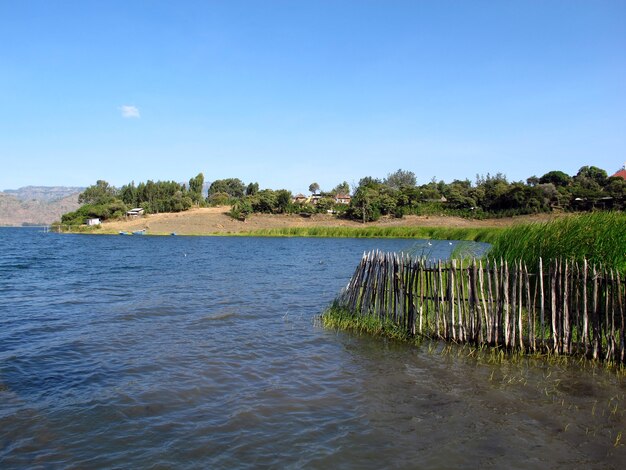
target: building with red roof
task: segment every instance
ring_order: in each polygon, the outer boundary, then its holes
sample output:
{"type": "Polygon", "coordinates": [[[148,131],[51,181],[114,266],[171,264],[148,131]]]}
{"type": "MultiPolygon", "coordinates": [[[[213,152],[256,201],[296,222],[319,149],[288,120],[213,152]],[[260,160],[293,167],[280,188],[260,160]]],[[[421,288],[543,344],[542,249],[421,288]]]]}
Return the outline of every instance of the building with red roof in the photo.
{"type": "Polygon", "coordinates": [[[626,163],[621,169],[611,176],[614,177],[620,177],[626,180],[626,163]]]}

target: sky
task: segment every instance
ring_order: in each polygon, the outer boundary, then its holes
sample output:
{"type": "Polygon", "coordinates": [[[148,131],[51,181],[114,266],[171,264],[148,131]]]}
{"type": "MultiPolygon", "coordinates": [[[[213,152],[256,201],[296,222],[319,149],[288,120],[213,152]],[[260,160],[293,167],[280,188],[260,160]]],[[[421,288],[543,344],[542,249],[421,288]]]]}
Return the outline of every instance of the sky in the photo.
{"type": "Polygon", "coordinates": [[[187,181],[201,171],[207,181],[232,177],[267,188],[306,192],[313,181],[326,191],[345,180],[353,186],[365,175],[382,178],[398,169],[414,171],[420,185],[435,180],[471,179],[478,175],[504,173],[511,182],[559,169],[573,176],[582,165],[594,165],[613,173],[626,162],[626,0],[461,0],[255,1],[221,0],[135,1],[0,0],[0,190],[30,185],[88,186],[101,178],[118,187],[133,181],[162,180],[187,181]]]}

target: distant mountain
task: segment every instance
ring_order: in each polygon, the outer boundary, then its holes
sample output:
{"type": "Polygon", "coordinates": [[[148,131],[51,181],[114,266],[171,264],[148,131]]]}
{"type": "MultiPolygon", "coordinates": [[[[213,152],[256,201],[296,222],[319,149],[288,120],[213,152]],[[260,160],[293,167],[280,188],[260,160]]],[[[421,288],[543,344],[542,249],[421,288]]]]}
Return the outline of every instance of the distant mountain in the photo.
{"type": "Polygon", "coordinates": [[[83,188],[56,187],[35,187],[28,187],[0,192],[0,226],[45,225],[60,220],[62,214],[73,211],[79,208],[78,197],[83,188]]]}
{"type": "Polygon", "coordinates": [[[86,189],[81,187],[74,187],[56,186],[52,187],[42,186],[28,186],[17,189],[10,189],[3,191],[4,194],[12,196],[23,201],[29,201],[33,200],[49,202],[63,199],[69,196],[80,193],[86,189]]]}

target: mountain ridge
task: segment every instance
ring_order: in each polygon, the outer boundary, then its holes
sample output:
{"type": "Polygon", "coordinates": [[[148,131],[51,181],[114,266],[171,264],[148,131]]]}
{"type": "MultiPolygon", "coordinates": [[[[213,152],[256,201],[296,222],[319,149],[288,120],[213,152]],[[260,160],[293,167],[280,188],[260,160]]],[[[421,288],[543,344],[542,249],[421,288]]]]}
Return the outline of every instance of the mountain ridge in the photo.
{"type": "Polygon", "coordinates": [[[85,188],[60,186],[27,186],[16,189],[11,189],[0,192],[0,226],[47,225],[60,219],[62,214],[79,209],[78,196],[85,188]]]}
{"type": "Polygon", "coordinates": [[[82,187],[58,186],[40,186],[31,185],[13,189],[7,189],[1,192],[0,193],[11,196],[23,201],[35,200],[51,202],[57,200],[63,199],[74,194],[81,193],[86,188],[82,187]]]}

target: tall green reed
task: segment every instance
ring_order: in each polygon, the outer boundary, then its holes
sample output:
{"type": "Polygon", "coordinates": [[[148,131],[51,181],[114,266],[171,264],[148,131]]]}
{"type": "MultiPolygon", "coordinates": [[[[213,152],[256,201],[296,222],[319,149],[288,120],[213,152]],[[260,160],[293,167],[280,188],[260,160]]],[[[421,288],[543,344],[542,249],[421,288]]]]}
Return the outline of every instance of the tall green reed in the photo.
{"type": "Polygon", "coordinates": [[[404,227],[400,226],[386,227],[298,227],[255,230],[241,233],[229,233],[225,235],[254,236],[285,237],[337,237],[360,238],[412,238],[479,241],[484,242],[491,242],[502,229],[496,228],[458,228],[436,227],[404,227]]]}
{"type": "Polygon", "coordinates": [[[616,269],[626,274],[626,214],[615,212],[594,212],[588,214],[567,216],[547,222],[513,226],[500,232],[492,242],[493,246],[488,256],[497,259],[502,258],[509,261],[521,260],[527,264],[529,268],[537,268],[539,259],[567,259],[579,261],[586,259],[592,264],[616,269]]]}

